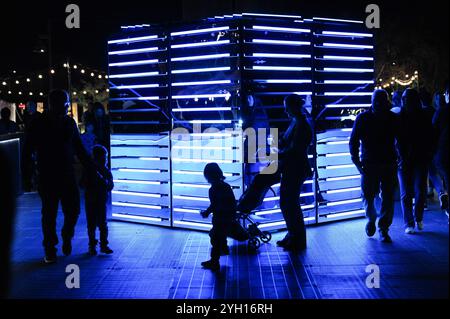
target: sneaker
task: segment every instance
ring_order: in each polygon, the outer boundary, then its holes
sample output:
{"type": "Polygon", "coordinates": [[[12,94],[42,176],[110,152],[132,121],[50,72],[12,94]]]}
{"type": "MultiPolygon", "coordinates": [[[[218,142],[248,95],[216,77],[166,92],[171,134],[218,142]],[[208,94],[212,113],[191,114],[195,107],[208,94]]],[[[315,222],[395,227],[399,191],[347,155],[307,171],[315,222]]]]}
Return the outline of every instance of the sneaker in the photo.
{"type": "Polygon", "coordinates": [[[376,227],[375,222],[368,221],[370,222],[367,222],[365,230],[366,230],[366,233],[368,237],[370,237],[374,236],[374,235],[376,231],[376,227]]]}
{"type": "Polygon", "coordinates": [[[113,252],[113,250],[107,246],[103,246],[102,248],[101,246],[100,252],[106,254],[112,254],[113,252]]]}
{"type": "Polygon", "coordinates": [[[88,254],[92,256],[96,256],[97,254],[97,252],[96,247],[92,246],[90,246],[88,252],[88,254]]]}
{"type": "Polygon", "coordinates": [[[304,250],[306,250],[306,245],[302,245],[290,243],[283,247],[285,251],[296,252],[300,252],[304,250]]]}
{"type": "Polygon", "coordinates": [[[57,262],[57,257],[56,252],[52,253],[46,253],[44,258],[44,262],[47,264],[53,264],[57,262]]]}
{"type": "Polygon", "coordinates": [[[289,239],[290,238],[286,237],[281,240],[276,242],[277,246],[282,247],[286,247],[289,243],[289,239]]]}
{"type": "Polygon", "coordinates": [[[208,269],[215,271],[216,271],[220,269],[220,265],[218,261],[209,260],[207,261],[201,263],[201,264],[203,268],[208,269]]]}
{"type": "Polygon", "coordinates": [[[421,231],[424,229],[424,225],[423,221],[419,221],[421,222],[417,222],[418,230],[421,231]]]}
{"type": "Polygon", "coordinates": [[[387,231],[380,231],[380,241],[384,243],[392,243],[392,240],[387,231]]]}
{"type": "Polygon", "coordinates": [[[405,234],[414,234],[415,232],[415,231],[414,227],[407,227],[405,230],[405,234]]]}
{"type": "Polygon", "coordinates": [[[445,210],[448,209],[449,202],[449,198],[448,194],[444,193],[443,193],[439,196],[440,206],[441,210],[445,210]]]}
{"type": "Polygon", "coordinates": [[[70,240],[65,240],[63,243],[62,247],[62,251],[65,256],[67,256],[71,255],[72,251],[72,245],[70,240]]]}

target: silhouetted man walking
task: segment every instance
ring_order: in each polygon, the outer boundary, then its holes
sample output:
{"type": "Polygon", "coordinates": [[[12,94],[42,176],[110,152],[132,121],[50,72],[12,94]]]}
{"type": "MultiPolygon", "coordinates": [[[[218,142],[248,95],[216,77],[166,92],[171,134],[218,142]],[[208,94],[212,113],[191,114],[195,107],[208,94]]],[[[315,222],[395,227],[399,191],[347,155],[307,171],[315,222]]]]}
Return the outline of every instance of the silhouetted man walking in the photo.
{"type": "Polygon", "coordinates": [[[366,232],[369,237],[372,237],[376,231],[377,212],[375,206],[375,199],[381,189],[381,195],[382,199],[380,217],[378,224],[380,236],[380,240],[387,243],[392,242],[388,232],[393,220],[394,208],[394,198],[393,196],[396,179],[396,162],[397,158],[395,146],[396,130],[396,115],[390,111],[391,106],[389,100],[388,93],[384,90],[376,90],[372,96],[372,105],[371,109],[361,114],[356,118],[350,140],[350,151],[353,162],[361,173],[361,181],[363,200],[368,220],[366,227],[366,232]],[[362,151],[360,157],[360,147],[361,145],[362,151]]]}
{"type": "Polygon", "coordinates": [[[32,122],[26,136],[24,150],[24,174],[30,174],[29,165],[32,152],[35,151],[37,156],[38,178],[38,188],[42,203],[42,216],[43,244],[45,251],[45,263],[56,263],[56,246],[58,242],[58,237],[56,231],[56,221],[59,201],[61,202],[64,218],[64,224],[62,230],[63,245],[62,250],[65,255],[70,255],[72,250],[71,241],[74,235],[74,230],[80,211],[80,203],[79,192],[73,166],[74,156],[75,154],[89,171],[93,170],[93,165],[82,144],[75,121],[67,115],[69,104],[69,98],[67,92],[60,90],[54,90],[49,95],[49,111],[32,122]]]}

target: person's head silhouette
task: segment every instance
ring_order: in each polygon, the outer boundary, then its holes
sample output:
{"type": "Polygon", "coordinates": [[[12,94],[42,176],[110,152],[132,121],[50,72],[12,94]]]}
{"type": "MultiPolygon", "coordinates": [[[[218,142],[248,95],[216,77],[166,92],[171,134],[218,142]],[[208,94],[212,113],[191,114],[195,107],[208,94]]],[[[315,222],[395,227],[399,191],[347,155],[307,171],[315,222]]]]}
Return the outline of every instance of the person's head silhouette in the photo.
{"type": "Polygon", "coordinates": [[[204,176],[207,181],[211,184],[219,182],[225,180],[225,178],[222,171],[217,163],[209,163],[205,166],[204,171],[204,176]]]}
{"type": "Polygon", "coordinates": [[[305,104],[305,100],[302,99],[299,95],[295,94],[292,94],[287,96],[284,100],[284,104],[285,110],[289,117],[292,118],[297,118],[302,116],[303,114],[303,107],[305,104]]]}
{"type": "Polygon", "coordinates": [[[10,109],[8,107],[4,107],[1,111],[1,118],[2,120],[7,121],[10,119],[11,113],[10,109]]]}
{"type": "Polygon", "coordinates": [[[408,89],[403,93],[402,100],[402,107],[408,112],[416,112],[422,109],[422,105],[419,93],[416,90],[412,89],[408,89]]]}
{"type": "Polygon", "coordinates": [[[51,114],[58,116],[63,116],[67,115],[68,110],[70,103],[68,93],[63,90],[57,89],[50,92],[48,100],[49,104],[49,110],[51,114]]]}
{"type": "Polygon", "coordinates": [[[386,90],[375,90],[372,95],[372,108],[373,112],[377,113],[381,113],[386,112],[390,110],[391,104],[389,100],[389,96],[386,90]]]}
{"type": "Polygon", "coordinates": [[[96,118],[102,118],[105,114],[105,110],[103,104],[102,104],[99,102],[95,102],[94,105],[94,114],[96,118]]]}
{"type": "Polygon", "coordinates": [[[92,150],[92,155],[96,164],[100,166],[106,166],[108,162],[108,153],[107,149],[104,146],[100,145],[95,145],[92,150]]]}

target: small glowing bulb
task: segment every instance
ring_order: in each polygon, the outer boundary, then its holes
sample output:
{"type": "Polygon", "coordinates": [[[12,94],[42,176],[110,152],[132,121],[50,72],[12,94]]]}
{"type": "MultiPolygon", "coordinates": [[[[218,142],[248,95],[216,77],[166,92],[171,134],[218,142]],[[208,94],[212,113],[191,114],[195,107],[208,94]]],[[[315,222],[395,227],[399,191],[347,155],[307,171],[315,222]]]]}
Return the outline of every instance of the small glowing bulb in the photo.
{"type": "Polygon", "coordinates": [[[30,79],[28,78],[25,80],[28,82],[30,82],[30,79]]]}
{"type": "Polygon", "coordinates": [[[43,96],[43,93],[41,92],[38,94],[41,96],[43,96]]]}
{"type": "Polygon", "coordinates": [[[94,77],[94,73],[89,74],[93,77],[94,77]]]}
{"type": "Polygon", "coordinates": [[[77,65],[74,65],[73,68],[76,69],[77,69],[77,65]]]}
{"type": "Polygon", "coordinates": [[[17,80],[14,82],[17,84],[21,83],[17,80]]]}
{"type": "Polygon", "coordinates": [[[6,86],[8,84],[6,82],[2,82],[2,85],[6,86]]]}
{"type": "Polygon", "coordinates": [[[42,79],[43,77],[40,73],[38,76],[39,79],[42,79]]]}
{"type": "Polygon", "coordinates": [[[101,79],[102,77],[102,75],[98,75],[98,78],[101,79]]]}
{"type": "Polygon", "coordinates": [[[56,71],[52,69],[50,72],[52,73],[50,74],[54,74],[55,72],[56,71]]]}
{"type": "Polygon", "coordinates": [[[85,91],[83,91],[83,94],[87,94],[87,92],[85,91]]]}
{"type": "Polygon", "coordinates": [[[73,92],[73,95],[77,95],[77,92],[73,92]]]}
{"type": "Polygon", "coordinates": [[[100,92],[97,90],[95,90],[95,93],[98,94],[100,92]]]}
{"type": "Polygon", "coordinates": [[[12,94],[12,92],[10,91],[8,91],[8,94],[12,94]]]}
{"type": "Polygon", "coordinates": [[[83,70],[82,68],[81,73],[84,74],[85,72],[84,68],[83,70]]]}
{"type": "Polygon", "coordinates": [[[32,96],[34,94],[31,92],[29,92],[29,95],[32,96]]]}
{"type": "Polygon", "coordinates": [[[22,92],[20,91],[17,93],[20,95],[22,95],[22,92]]]}

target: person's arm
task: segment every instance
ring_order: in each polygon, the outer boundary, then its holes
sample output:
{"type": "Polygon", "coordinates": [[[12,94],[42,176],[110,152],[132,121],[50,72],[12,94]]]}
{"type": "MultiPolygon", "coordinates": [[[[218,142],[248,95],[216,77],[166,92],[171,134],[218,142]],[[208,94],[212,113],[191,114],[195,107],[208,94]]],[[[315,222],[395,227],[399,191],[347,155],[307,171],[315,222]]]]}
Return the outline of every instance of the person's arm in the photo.
{"type": "Polygon", "coordinates": [[[215,191],[214,191],[212,186],[209,190],[209,192],[210,206],[205,210],[201,212],[201,214],[203,218],[207,218],[210,214],[216,211],[217,205],[217,195],[215,191]]]}
{"type": "Polygon", "coordinates": [[[359,152],[360,154],[361,132],[361,118],[362,117],[358,116],[355,121],[354,124],[351,134],[349,142],[349,147],[352,161],[359,171],[362,172],[362,164],[361,162],[359,152]]]}
{"type": "Polygon", "coordinates": [[[73,127],[73,145],[75,152],[76,155],[82,164],[88,172],[92,172],[95,171],[95,166],[88,153],[84,147],[82,142],[81,139],[78,128],[76,125],[75,121],[71,120],[73,127]]]}
{"type": "MultiPolygon", "coordinates": [[[[23,176],[25,181],[29,181],[31,177],[32,173],[32,155],[35,150],[36,146],[37,133],[38,133],[36,128],[37,122],[33,120],[30,124],[29,129],[25,133],[24,142],[22,151],[21,162],[21,168],[23,176]]],[[[30,185],[24,185],[27,187],[30,185]]]]}

